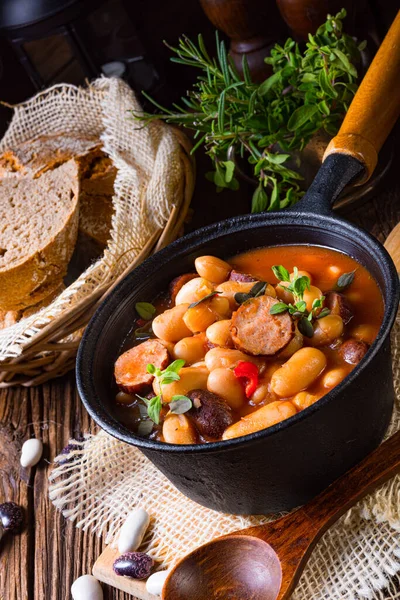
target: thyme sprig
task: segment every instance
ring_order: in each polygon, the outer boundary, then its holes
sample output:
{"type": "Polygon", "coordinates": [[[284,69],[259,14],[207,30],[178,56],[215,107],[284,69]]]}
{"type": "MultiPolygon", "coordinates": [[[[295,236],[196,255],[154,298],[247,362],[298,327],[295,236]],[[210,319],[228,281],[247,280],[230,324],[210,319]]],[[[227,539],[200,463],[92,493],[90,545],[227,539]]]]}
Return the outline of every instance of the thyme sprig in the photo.
{"type": "Polygon", "coordinates": [[[216,35],[216,58],[210,56],[200,34],[196,45],[186,35],[179,39],[178,47],[167,46],[176,54],[171,61],[198,69],[200,73],[193,87],[182,100],[182,105],[174,104],[172,109],[164,108],[144,92],[144,96],[160,110],[161,114],[135,113],[135,117],[146,124],[158,118],[194,130],[196,142],[192,152],[203,144],[214,165],[214,170],[206,175],[220,190],[227,188],[235,190],[239,187],[236,162],[239,157],[248,159],[258,184],[252,200],[252,212],[285,208],[297,202],[303,195],[299,182],[302,178],[291,166],[291,153],[295,150],[302,150],[317,131],[323,129],[330,135],[336,134],[357,88],[357,70],[355,66],[366,43],[357,45],[353,38],[343,32],[343,22],[347,12],[343,9],[335,16],[328,15],[326,21],[308,41],[303,50],[290,37],[283,46],[276,44],[266,61],[271,67],[272,75],[260,84],[252,81],[246,57],[242,60],[243,80],[228,54],[224,42],[216,35]]]}

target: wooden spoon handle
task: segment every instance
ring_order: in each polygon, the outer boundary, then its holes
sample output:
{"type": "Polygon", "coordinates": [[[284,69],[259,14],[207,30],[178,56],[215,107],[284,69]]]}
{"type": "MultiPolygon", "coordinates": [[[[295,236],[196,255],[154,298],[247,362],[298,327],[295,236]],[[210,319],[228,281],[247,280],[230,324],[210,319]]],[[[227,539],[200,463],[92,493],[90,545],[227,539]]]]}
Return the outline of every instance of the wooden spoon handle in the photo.
{"type": "Polygon", "coordinates": [[[370,177],[376,166],[378,153],[396,121],[400,113],[400,11],[399,11],[366,74],[351,104],[337,136],[332,139],[325,152],[324,159],[331,153],[340,153],[349,154],[357,159],[365,165],[365,176],[358,183],[363,183],[370,177]]]}
{"type": "Polygon", "coordinates": [[[400,222],[391,232],[386,240],[384,245],[386,249],[390,255],[394,263],[398,273],[400,274],[400,222]]]}
{"type": "Polygon", "coordinates": [[[309,523],[311,529],[318,532],[317,539],[342,515],[362,498],[395,475],[400,472],[400,432],[397,432],[388,440],[381,445],[360,463],[336,481],[302,509],[291,514],[301,516],[305,522],[309,523]]]}

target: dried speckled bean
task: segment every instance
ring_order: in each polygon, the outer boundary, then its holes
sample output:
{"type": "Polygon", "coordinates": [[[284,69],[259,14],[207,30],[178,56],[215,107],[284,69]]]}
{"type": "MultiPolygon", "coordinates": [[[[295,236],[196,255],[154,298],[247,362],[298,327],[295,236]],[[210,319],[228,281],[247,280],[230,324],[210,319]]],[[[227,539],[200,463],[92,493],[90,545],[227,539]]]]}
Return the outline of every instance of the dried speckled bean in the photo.
{"type": "Polygon", "coordinates": [[[116,559],[113,564],[113,569],[116,574],[120,576],[125,576],[136,579],[145,579],[150,575],[154,562],[150,556],[141,552],[127,552],[116,559]]]}

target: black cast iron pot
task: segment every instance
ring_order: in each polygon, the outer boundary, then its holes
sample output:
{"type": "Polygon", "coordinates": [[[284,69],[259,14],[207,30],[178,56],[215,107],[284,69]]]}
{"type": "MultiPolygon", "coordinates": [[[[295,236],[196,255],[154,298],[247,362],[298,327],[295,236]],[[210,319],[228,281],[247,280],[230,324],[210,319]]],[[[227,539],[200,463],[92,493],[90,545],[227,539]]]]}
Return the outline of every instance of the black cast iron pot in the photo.
{"type": "Polygon", "coordinates": [[[382,245],[363,230],[332,214],[331,204],[348,183],[359,177],[370,176],[377,162],[377,154],[398,116],[400,108],[400,89],[398,82],[400,67],[400,12],[354,97],[337,137],[328,145],[328,155],[306,195],[294,211],[254,215],[231,219],[205,228],[181,239],[147,260],[121,283],[102,304],[87,327],[78,355],[77,374],[79,392],[88,411],[98,424],[110,434],[139,448],[186,495],[203,505],[221,511],[244,514],[270,513],[290,509],[305,502],[358,462],[380,443],[389,424],[394,398],[389,335],[397,311],[399,296],[398,277],[392,261],[382,245]],[[309,244],[329,247],[349,254],[366,267],[379,284],[385,303],[384,318],[377,338],[360,364],[335,388],[310,407],[274,426],[241,438],[201,445],[178,446],[138,438],[113,417],[113,367],[131,327],[136,301],[150,300],[167,287],[172,278],[193,269],[193,260],[204,253],[226,258],[253,248],[286,244],[309,244]]]}
{"type": "Polygon", "coordinates": [[[79,393],[89,413],[105,431],[123,441],[136,446],[186,495],[201,504],[219,511],[242,514],[263,514],[290,509],[305,502],[358,462],[380,443],[389,424],[394,398],[389,336],[396,314],[399,293],[398,278],[393,263],[383,246],[366,232],[333,214],[327,201],[332,195],[332,190],[344,187],[337,182],[337,169],[345,170],[343,160],[351,167],[347,178],[351,179],[357,169],[356,161],[333,154],[324,164],[324,173],[313,183],[314,191],[298,210],[271,214],[259,214],[230,219],[202,229],[175,242],[149,259],[127,276],[99,308],[87,328],[80,347],[77,364],[77,376],[79,393]],[[308,244],[329,247],[350,255],[366,267],[376,280],[383,294],[385,305],[384,319],[377,338],[364,359],[340,384],[315,404],[289,419],[265,430],[240,438],[203,445],[180,446],[147,440],[136,436],[113,417],[113,366],[130,331],[136,302],[153,299],[176,275],[193,270],[193,260],[200,255],[211,254],[225,259],[244,251],[259,247],[287,244],[308,244]]]}

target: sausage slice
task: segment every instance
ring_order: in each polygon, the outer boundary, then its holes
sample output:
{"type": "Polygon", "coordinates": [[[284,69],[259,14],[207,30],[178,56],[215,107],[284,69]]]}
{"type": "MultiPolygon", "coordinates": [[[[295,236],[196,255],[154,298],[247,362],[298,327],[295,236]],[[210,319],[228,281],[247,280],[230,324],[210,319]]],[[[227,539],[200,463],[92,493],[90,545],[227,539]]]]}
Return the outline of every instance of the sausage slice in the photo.
{"type": "Polygon", "coordinates": [[[345,325],[347,325],[353,317],[354,313],[352,307],[346,297],[342,293],[331,291],[325,294],[325,306],[329,308],[332,314],[339,315],[342,319],[345,325]]]}
{"type": "Polygon", "coordinates": [[[293,321],[288,313],[282,313],[274,315],[270,314],[270,308],[279,301],[270,296],[264,295],[259,297],[251,299],[242,304],[237,311],[233,313],[232,318],[231,335],[236,348],[248,354],[256,355],[272,356],[287,346],[293,337],[295,329],[293,321]]]}
{"type": "Polygon", "coordinates": [[[234,270],[233,269],[230,273],[229,280],[233,281],[246,282],[257,282],[258,280],[251,275],[234,270]]]}
{"type": "Polygon", "coordinates": [[[188,413],[193,419],[200,434],[213,439],[219,439],[222,435],[226,428],[233,424],[233,418],[231,408],[223,398],[209,391],[200,389],[196,389],[189,392],[188,396],[192,401],[193,405],[188,413]]]}
{"type": "Polygon", "coordinates": [[[116,382],[120,389],[125,392],[131,394],[139,392],[142,388],[151,384],[154,378],[154,376],[147,372],[147,365],[150,363],[163,370],[169,363],[169,355],[165,346],[158,340],[147,340],[122,354],[116,361],[114,371],[116,382]]]}
{"type": "Polygon", "coordinates": [[[350,364],[356,365],[363,359],[369,348],[369,346],[365,341],[358,340],[351,338],[343,343],[340,347],[338,351],[343,360],[350,364]]]}

